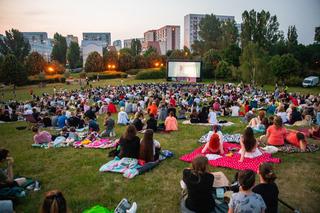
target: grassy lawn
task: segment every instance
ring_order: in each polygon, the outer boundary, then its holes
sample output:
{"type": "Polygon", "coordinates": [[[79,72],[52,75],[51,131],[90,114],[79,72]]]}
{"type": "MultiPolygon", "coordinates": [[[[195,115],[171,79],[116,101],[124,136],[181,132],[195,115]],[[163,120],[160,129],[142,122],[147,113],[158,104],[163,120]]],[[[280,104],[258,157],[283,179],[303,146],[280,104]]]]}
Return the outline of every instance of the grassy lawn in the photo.
{"type": "MultiPolygon", "coordinates": [[[[169,134],[156,134],[155,138],[160,141],[162,148],[174,151],[174,157],[163,162],[152,171],[136,177],[130,181],[120,174],[106,173],[98,173],[99,166],[112,159],[107,156],[108,151],[102,150],[77,149],[71,148],[44,149],[32,148],[32,132],[28,130],[19,131],[14,128],[26,124],[22,122],[13,123],[0,124],[0,147],[8,148],[15,159],[14,170],[16,174],[34,178],[41,181],[42,187],[40,192],[32,192],[25,198],[21,199],[17,212],[37,212],[42,200],[44,192],[53,189],[58,189],[62,190],[67,200],[69,208],[74,212],[79,212],[96,204],[100,204],[109,208],[114,208],[123,197],[138,203],[138,212],[179,212],[180,186],[179,182],[182,177],[182,170],[190,165],[179,160],[180,156],[191,151],[199,146],[197,142],[201,135],[209,131],[209,127],[183,125],[179,124],[179,131],[169,134]]],[[[304,212],[318,212],[320,196],[320,186],[319,182],[320,172],[320,156],[318,152],[306,154],[287,154],[277,153],[274,157],[281,157],[282,163],[275,166],[278,177],[277,182],[280,192],[280,198],[304,212]]],[[[44,92],[53,93],[53,87],[68,89],[79,89],[79,85],[53,84],[41,89],[36,86],[18,87],[17,94],[18,100],[27,100],[30,96],[28,90],[32,87],[34,92],[39,95],[44,92]]],[[[92,83],[94,87],[112,84],[146,82],[130,79],[111,79],[92,83]]],[[[223,132],[234,133],[241,133],[245,127],[238,118],[228,118],[237,125],[223,128],[223,132]]],[[[211,171],[223,171],[229,179],[233,180],[235,170],[209,167],[211,171]]],[[[13,95],[11,89],[5,89],[5,99],[11,99],[13,95]]],[[[116,126],[116,132],[118,136],[123,133],[124,127],[116,126]]],[[[291,212],[280,204],[279,204],[281,212],[291,212]]],[[[98,118],[100,125],[102,125],[103,115],[98,118]]],[[[161,82],[164,80],[148,81],[149,82],[161,82]]],[[[313,89],[309,92],[320,92],[313,89]]],[[[315,141],[309,141],[313,143],[320,143],[315,141]]]]}

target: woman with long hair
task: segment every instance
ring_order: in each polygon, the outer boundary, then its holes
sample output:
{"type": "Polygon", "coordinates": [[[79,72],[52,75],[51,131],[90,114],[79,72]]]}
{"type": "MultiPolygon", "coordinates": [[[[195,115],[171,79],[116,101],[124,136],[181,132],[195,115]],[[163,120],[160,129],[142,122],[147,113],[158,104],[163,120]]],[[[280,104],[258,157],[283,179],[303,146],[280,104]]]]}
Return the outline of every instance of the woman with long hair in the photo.
{"type": "Polygon", "coordinates": [[[121,158],[125,157],[132,158],[137,158],[139,157],[140,145],[140,140],[138,136],[136,135],[137,133],[137,131],[134,125],[129,125],[124,133],[120,138],[119,142],[120,146],[120,150],[119,157],[121,158]]]}
{"type": "Polygon", "coordinates": [[[205,157],[200,155],[193,159],[192,164],[192,168],[183,170],[183,181],[187,188],[188,196],[185,201],[186,208],[192,211],[199,212],[214,212],[215,204],[212,194],[212,188],[214,180],[214,175],[208,172],[208,159],[205,157]]]}
{"type": "Polygon", "coordinates": [[[213,125],[212,131],[209,132],[207,137],[206,139],[207,143],[206,144],[202,150],[202,153],[204,153],[208,150],[211,153],[217,153],[224,154],[223,145],[223,136],[221,132],[220,130],[219,132],[219,126],[217,125],[213,125]]]}
{"type": "Polygon", "coordinates": [[[153,130],[151,129],[147,129],[144,134],[143,138],[140,143],[140,148],[139,159],[143,160],[147,163],[148,162],[152,162],[158,160],[159,156],[160,147],[160,143],[157,141],[153,139],[153,130]]]}
{"type": "Polygon", "coordinates": [[[46,193],[45,196],[42,206],[40,210],[40,213],[67,213],[67,204],[62,192],[61,192],[57,190],[53,190],[46,193]]]}
{"type": "Polygon", "coordinates": [[[239,153],[241,154],[240,161],[238,162],[243,162],[244,158],[254,158],[259,156],[262,155],[262,154],[258,147],[257,146],[257,142],[254,136],[253,130],[251,127],[247,127],[243,135],[240,139],[240,143],[241,149],[240,147],[239,153]]]}
{"type": "Polygon", "coordinates": [[[278,197],[279,191],[277,186],[275,182],[276,178],[277,178],[272,166],[270,163],[263,163],[259,165],[258,175],[259,173],[260,184],[256,185],[252,190],[253,192],[261,195],[266,205],[266,208],[265,213],[269,213],[278,212],[278,197]]]}

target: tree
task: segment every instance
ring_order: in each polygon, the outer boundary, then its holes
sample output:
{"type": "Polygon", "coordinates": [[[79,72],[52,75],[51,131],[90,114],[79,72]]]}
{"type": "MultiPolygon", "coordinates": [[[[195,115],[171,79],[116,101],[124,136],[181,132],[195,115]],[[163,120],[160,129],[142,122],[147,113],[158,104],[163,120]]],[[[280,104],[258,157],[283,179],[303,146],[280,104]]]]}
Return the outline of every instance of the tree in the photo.
{"type": "Polygon", "coordinates": [[[77,42],[71,42],[68,50],[67,51],[67,58],[69,65],[70,68],[72,69],[77,68],[80,63],[80,48],[77,42]]]}
{"type": "Polygon", "coordinates": [[[85,71],[88,72],[100,72],[104,70],[103,59],[101,55],[97,52],[96,51],[89,54],[85,64],[85,71]]]}
{"type": "Polygon", "coordinates": [[[316,43],[320,43],[320,26],[319,26],[315,28],[315,33],[314,40],[316,43]]]}
{"type": "Polygon", "coordinates": [[[287,38],[287,42],[289,47],[294,46],[298,44],[298,42],[297,37],[298,39],[297,31],[295,25],[291,26],[288,27],[287,38]]]}
{"type": "Polygon", "coordinates": [[[255,10],[251,10],[249,13],[246,9],[242,14],[242,20],[243,22],[241,26],[241,41],[242,49],[251,42],[256,43],[261,47],[267,50],[271,49],[276,43],[283,35],[279,30],[279,24],[275,15],[271,17],[270,13],[263,10],[260,12],[256,12],[255,10]]]}
{"type": "Polygon", "coordinates": [[[137,57],[136,55],[134,59],[135,61],[135,68],[139,69],[143,69],[148,67],[148,63],[147,58],[141,55],[137,55],[137,57]]]}
{"type": "Polygon", "coordinates": [[[29,42],[25,40],[22,33],[15,29],[12,29],[8,31],[5,31],[6,36],[2,39],[0,39],[0,52],[4,55],[13,54],[20,63],[23,63],[25,58],[29,53],[31,48],[29,42]]]}
{"type": "Polygon", "coordinates": [[[240,65],[240,63],[239,58],[241,54],[241,49],[237,44],[233,44],[223,50],[222,55],[223,59],[229,64],[234,65],[232,66],[239,67],[240,65]]]}
{"type": "Polygon", "coordinates": [[[269,62],[270,68],[274,75],[279,78],[282,82],[285,82],[285,79],[287,79],[291,76],[293,76],[297,75],[300,68],[300,63],[296,60],[292,54],[286,54],[281,56],[277,55],[273,56],[269,62]]]}
{"type": "Polygon", "coordinates": [[[141,43],[139,39],[133,39],[131,42],[131,50],[133,54],[133,56],[135,56],[140,55],[142,48],[141,43]]]}
{"type": "Polygon", "coordinates": [[[55,33],[54,36],[54,45],[52,50],[51,57],[52,60],[56,60],[63,65],[67,64],[66,63],[67,44],[65,37],[64,37],[58,33],[55,33]]]}
{"type": "Polygon", "coordinates": [[[123,71],[126,71],[133,68],[135,64],[134,58],[129,52],[125,51],[120,51],[119,62],[119,69],[123,71]]]}
{"type": "Polygon", "coordinates": [[[221,43],[222,49],[224,49],[232,45],[236,45],[238,43],[238,39],[239,35],[238,34],[238,30],[236,26],[236,22],[233,20],[228,20],[230,19],[226,20],[228,21],[222,22],[221,26],[221,30],[222,34],[221,39],[222,45],[221,43]]]}
{"type": "Polygon", "coordinates": [[[261,48],[258,44],[249,42],[247,45],[243,50],[242,54],[240,58],[240,68],[242,79],[247,82],[251,82],[252,84],[261,83],[261,84],[266,83],[270,80],[272,76],[270,74],[268,65],[267,60],[267,55],[266,51],[261,48]]]}
{"type": "Polygon", "coordinates": [[[27,81],[27,74],[25,71],[23,66],[13,54],[9,54],[5,56],[2,66],[2,74],[1,76],[4,83],[8,83],[16,85],[22,85],[26,83],[27,81]]]}
{"type": "Polygon", "coordinates": [[[218,64],[221,59],[221,58],[220,54],[216,51],[212,49],[211,49],[205,53],[203,57],[204,68],[205,72],[204,73],[205,77],[210,78],[216,77],[216,68],[218,64]]]}
{"type": "Polygon", "coordinates": [[[222,60],[218,63],[216,70],[216,77],[221,78],[231,78],[231,69],[229,65],[226,61],[222,60]]]}
{"type": "Polygon", "coordinates": [[[221,49],[222,45],[221,44],[222,35],[221,26],[221,22],[217,19],[215,15],[211,14],[212,15],[207,15],[203,18],[201,20],[199,26],[200,29],[199,34],[200,38],[204,41],[204,44],[205,50],[214,49],[212,50],[217,50],[221,49]]]}
{"type": "Polygon", "coordinates": [[[46,66],[46,62],[42,56],[37,52],[32,52],[27,58],[25,67],[28,75],[35,75],[45,71],[46,66]]]}
{"type": "Polygon", "coordinates": [[[204,41],[201,41],[195,40],[193,44],[191,46],[194,54],[196,55],[203,56],[206,51],[206,45],[204,41]]]}
{"type": "Polygon", "coordinates": [[[153,54],[153,53],[158,54],[156,49],[155,48],[150,46],[149,48],[148,46],[148,48],[144,53],[143,55],[146,57],[148,57],[153,54]]]}
{"type": "Polygon", "coordinates": [[[120,55],[115,51],[107,51],[109,52],[105,52],[105,54],[103,56],[103,62],[105,67],[109,69],[108,66],[112,66],[114,65],[117,69],[119,66],[118,59],[120,55]]]}

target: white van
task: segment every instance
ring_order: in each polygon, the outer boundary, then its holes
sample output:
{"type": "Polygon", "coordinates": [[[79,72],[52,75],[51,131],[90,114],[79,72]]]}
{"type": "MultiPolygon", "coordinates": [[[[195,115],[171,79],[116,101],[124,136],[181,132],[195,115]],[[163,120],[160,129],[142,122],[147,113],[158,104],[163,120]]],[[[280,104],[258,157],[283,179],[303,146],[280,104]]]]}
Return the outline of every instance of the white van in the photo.
{"type": "Polygon", "coordinates": [[[319,83],[319,77],[314,76],[310,76],[306,78],[305,78],[302,84],[303,87],[310,87],[317,86],[319,83]]]}

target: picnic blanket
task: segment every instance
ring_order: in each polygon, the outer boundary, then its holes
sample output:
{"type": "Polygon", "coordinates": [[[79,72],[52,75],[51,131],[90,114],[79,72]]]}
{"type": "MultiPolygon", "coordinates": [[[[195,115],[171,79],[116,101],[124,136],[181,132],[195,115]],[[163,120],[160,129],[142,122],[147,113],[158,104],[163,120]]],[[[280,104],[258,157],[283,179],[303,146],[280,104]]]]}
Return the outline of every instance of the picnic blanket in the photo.
{"type": "Polygon", "coordinates": [[[117,140],[111,140],[107,138],[102,138],[104,139],[100,139],[93,141],[89,141],[91,140],[86,139],[86,143],[82,143],[85,141],[78,141],[74,142],[73,146],[76,148],[80,148],[84,147],[85,148],[102,149],[106,149],[116,147],[117,143],[117,140]]]}
{"type": "Polygon", "coordinates": [[[148,171],[149,171],[155,167],[160,164],[160,162],[168,158],[173,156],[173,153],[167,150],[164,150],[160,152],[159,160],[154,162],[142,163],[138,159],[132,158],[124,158],[120,159],[117,155],[114,159],[105,164],[100,167],[99,171],[102,172],[109,172],[122,173],[124,177],[131,179],[136,176],[144,173],[148,171]]]}
{"type": "MultiPolygon", "coordinates": [[[[234,169],[241,170],[250,169],[256,172],[257,171],[260,164],[260,163],[267,162],[276,163],[280,163],[280,159],[278,158],[272,158],[271,154],[262,152],[264,153],[260,156],[255,158],[245,158],[243,162],[239,162],[240,158],[240,154],[236,152],[235,152],[231,154],[223,155],[222,157],[215,160],[209,160],[209,164],[212,166],[221,167],[233,168],[234,169]]],[[[204,145],[200,147],[199,147],[192,152],[188,154],[184,155],[180,157],[180,160],[187,162],[191,162],[196,156],[201,155],[206,156],[207,153],[202,154],[201,152],[204,146],[204,145]]],[[[240,149],[240,145],[227,142],[223,144],[225,153],[227,153],[231,151],[232,150],[238,150],[240,149]]]]}
{"type": "Polygon", "coordinates": [[[52,145],[49,147],[48,143],[44,143],[42,144],[32,144],[32,147],[37,148],[42,148],[46,149],[51,148],[63,148],[71,146],[67,144],[63,144],[61,143],[56,145],[52,145]]]}
{"type": "MultiPolygon", "coordinates": [[[[240,143],[240,140],[241,134],[237,133],[235,134],[223,134],[223,142],[229,142],[236,143],[240,143]]],[[[206,143],[206,139],[209,133],[204,134],[206,135],[201,136],[199,140],[197,141],[202,144],[206,143]]]]}
{"type": "Polygon", "coordinates": [[[300,153],[317,152],[315,151],[319,150],[319,146],[316,144],[307,144],[306,149],[307,150],[303,151],[299,148],[293,145],[285,143],[283,146],[277,146],[279,152],[290,153],[300,153]]]}
{"type": "MultiPolygon", "coordinates": [[[[190,120],[186,120],[182,122],[182,124],[187,125],[193,125],[208,126],[212,126],[215,124],[207,123],[191,123],[190,120]]],[[[223,126],[230,126],[234,124],[233,122],[229,122],[229,121],[225,123],[218,123],[218,125],[223,126]]]]}

